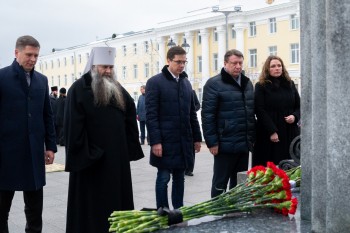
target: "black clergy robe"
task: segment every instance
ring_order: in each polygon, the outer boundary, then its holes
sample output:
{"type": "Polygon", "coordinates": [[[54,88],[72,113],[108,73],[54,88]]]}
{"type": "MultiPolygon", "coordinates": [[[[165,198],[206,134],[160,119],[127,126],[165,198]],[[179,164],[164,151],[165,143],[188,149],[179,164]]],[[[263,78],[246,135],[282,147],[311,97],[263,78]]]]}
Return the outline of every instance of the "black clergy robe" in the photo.
{"type": "Polygon", "coordinates": [[[123,93],[126,105],[125,112],[112,104],[105,107],[98,107],[94,105],[91,87],[91,74],[87,73],[73,84],[68,93],[66,101],[64,130],[66,141],[66,171],[70,172],[69,182],[66,233],[103,233],[108,232],[109,225],[108,218],[114,210],[129,210],[134,209],[130,161],[144,157],[139,141],[135,105],[130,95],[123,88],[123,93]]]}

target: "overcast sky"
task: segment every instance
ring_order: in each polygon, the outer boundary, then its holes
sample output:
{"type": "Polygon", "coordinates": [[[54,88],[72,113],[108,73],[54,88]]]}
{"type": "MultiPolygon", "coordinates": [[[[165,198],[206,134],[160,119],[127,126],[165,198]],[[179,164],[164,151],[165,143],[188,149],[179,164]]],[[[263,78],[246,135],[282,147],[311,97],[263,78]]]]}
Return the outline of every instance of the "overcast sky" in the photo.
{"type": "MultiPolygon", "coordinates": [[[[1,0],[0,5],[1,12],[0,17],[0,68],[10,65],[15,57],[14,52],[17,38],[24,35],[32,35],[38,40],[41,46],[40,55],[44,55],[50,53],[53,48],[64,48],[87,43],[100,39],[111,37],[113,33],[120,34],[131,31],[139,31],[148,29],[158,27],[160,23],[183,17],[190,16],[189,11],[193,14],[200,14],[204,12],[210,12],[212,6],[217,5],[228,6],[238,5],[242,6],[242,11],[248,11],[252,9],[260,8],[269,6],[266,0],[152,0],[60,0],[56,1],[46,0],[1,0]]],[[[278,0],[272,4],[279,4],[292,0],[278,0]]]]}
{"type": "Polygon", "coordinates": [[[114,33],[124,33],[130,31],[137,31],[154,28],[158,23],[188,15],[187,12],[219,4],[219,0],[177,0],[173,1],[165,0],[62,0],[55,1],[45,0],[2,0],[0,4],[0,68],[10,65],[14,58],[15,41],[19,36],[26,35],[31,35],[35,37],[41,45],[40,55],[49,53],[54,48],[64,48],[82,44],[109,37],[114,33]]]}

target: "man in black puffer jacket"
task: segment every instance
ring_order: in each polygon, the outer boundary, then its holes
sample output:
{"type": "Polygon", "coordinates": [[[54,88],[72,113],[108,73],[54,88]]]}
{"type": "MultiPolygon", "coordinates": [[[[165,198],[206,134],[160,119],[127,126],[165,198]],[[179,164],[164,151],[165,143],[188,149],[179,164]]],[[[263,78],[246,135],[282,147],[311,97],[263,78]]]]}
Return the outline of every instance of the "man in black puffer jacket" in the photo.
{"type": "Polygon", "coordinates": [[[211,196],[214,197],[226,191],[227,184],[230,178],[229,189],[233,188],[237,183],[237,172],[243,171],[247,170],[248,166],[249,151],[252,151],[255,138],[254,94],[252,82],[246,76],[242,74],[242,70],[244,57],[240,51],[234,49],[226,52],[224,59],[224,65],[220,74],[208,80],[204,87],[202,110],[202,125],[204,137],[208,148],[214,156],[214,173],[212,183],[211,196]]]}

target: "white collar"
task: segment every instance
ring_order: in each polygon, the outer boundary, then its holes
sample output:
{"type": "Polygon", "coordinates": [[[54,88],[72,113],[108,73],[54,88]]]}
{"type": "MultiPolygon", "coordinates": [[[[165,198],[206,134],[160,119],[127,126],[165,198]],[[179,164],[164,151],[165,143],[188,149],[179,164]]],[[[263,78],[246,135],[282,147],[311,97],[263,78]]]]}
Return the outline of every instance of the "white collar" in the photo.
{"type": "Polygon", "coordinates": [[[169,70],[171,69],[167,68],[171,75],[172,75],[174,79],[178,80],[179,78],[180,77],[175,75],[169,70]]]}

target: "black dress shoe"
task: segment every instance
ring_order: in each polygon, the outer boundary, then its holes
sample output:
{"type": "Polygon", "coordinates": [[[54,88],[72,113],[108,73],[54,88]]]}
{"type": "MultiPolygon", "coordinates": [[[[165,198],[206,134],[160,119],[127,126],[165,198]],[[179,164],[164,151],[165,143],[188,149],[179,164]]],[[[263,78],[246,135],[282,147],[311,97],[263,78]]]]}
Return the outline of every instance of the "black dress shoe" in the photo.
{"type": "Polygon", "coordinates": [[[186,172],[185,175],[188,176],[193,176],[194,175],[193,172],[186,172]]]}

